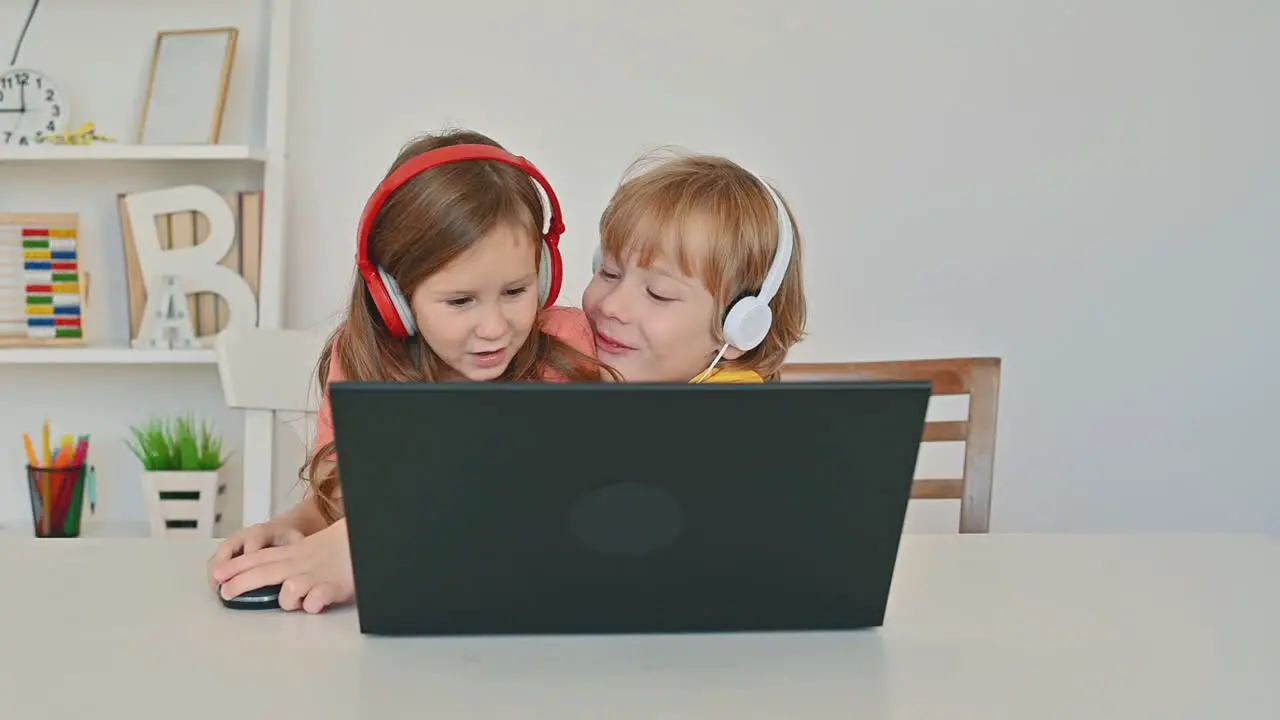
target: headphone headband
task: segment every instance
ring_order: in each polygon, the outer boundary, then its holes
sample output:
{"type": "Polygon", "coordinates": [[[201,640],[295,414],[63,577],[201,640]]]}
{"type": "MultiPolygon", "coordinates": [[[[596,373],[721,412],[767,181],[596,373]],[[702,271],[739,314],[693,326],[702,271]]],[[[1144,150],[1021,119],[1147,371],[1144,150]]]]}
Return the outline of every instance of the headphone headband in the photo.
{"type": "Polygon", "coordinates": [[[505,163],[523,171],[535,180],[545,193],[550,207],[550,218],[544,238],[552,247],[558,247],[559,240],[565,229],[557,196],[546,177],[526,158],[514,155],[498,147],[480,144],[460,144],[440,148],[424,153],[407,161],[381,182],[367,202],[360,221],[357,263],[362,270],[374,268],[368,254],[368,245],[373,222],[390,195],[418,174],[443,165],[470,160],[490,160],[505,163]]]}
{"type": "Polygon", "coordinates": [[[417,175],[440,166],[458,162],[484,160],[500,162],[519,169],[532,178],[542,190],[550,207],[547,228],[542,237],[542,262],[539,271],[539,288],[544,308],[552,305],[558,296],[563,276],[563,270],[558,245],[565,228],[558,199],[550,183],[537,167],[523,157],[514,155],[501,148],[483,144],[459,144],[434,149],[412,158],[393,171],[377,186],[364,207],[358,228],[357,266],[384,321],[394,336],[404,338],[415,334],[416,330],[408,302],[391,276],[370,257],[369,246],[373,223],[390,196],[417,175]]]}
{"type": "Polygon", "coordinates": [[[772,186],[761,177],[752,173],[768,194],[775,207],[778,223],[778,243],[773,260],[759,291],[756,295],[765,305],[769,304],[780,289],[793,253],[794,239],[794,229],[785,205],[772,186]]]}
{"type": "Polygon", "coordinates": [[[772,325],[773,315],[769,304],[779,290],[790,264],[794,245],[794,230],[784,204],[772,186],[757,174],[751,173],[769,196],[776,210],[778,229],[778,241],[773,259],[759,290],[739,299],[728,309],[722,327],[725,345],[707,370],[712,369],[728,347],[732,346],[744,352],[752,350],[765,341],[772,325]]]}

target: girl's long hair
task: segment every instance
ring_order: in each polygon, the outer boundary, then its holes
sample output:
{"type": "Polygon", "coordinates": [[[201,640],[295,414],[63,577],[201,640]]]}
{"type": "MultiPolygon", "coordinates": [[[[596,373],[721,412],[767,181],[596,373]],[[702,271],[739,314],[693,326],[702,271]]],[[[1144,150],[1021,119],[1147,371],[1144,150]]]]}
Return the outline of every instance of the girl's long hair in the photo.
{"type": "MultiPolygon", "coordinates": [[[[382,266],[396,281],[407,297],[427,278],[473,246],[494,227],[509,224],[528,228],[541,263],[541,234],[544,223],[544,207],[533,179],[521,170],[496,161],[478,160],[448,164],[423,172],[404,184],[389,197],[371,227],[369,246],[372,261],[382,266]]],[[[348,381],[409,382],[434,382],[444,377],[448,367],[417,337],[405,341],[391,335],[379,315],[362,277],[356,272],[344,320],[330,336],[318,361],[317,376],[322,398],[328,395],[330,362],[336,362],[348,381]]],[[[570,382],[598,382],[609,368],[541,330],[537,325],[498,381],[539,381],[548,372],[570,382]]],[[[315,449],[298,474],[310,487],[327,522],[333,523],[343,515],[334,441],[315,449]]],[[[404,147],[387,174],[415,156],[443,146],[462,144],[500,145],[485,135],[470,131],[456,131],[418,138],[404,147]]]]}

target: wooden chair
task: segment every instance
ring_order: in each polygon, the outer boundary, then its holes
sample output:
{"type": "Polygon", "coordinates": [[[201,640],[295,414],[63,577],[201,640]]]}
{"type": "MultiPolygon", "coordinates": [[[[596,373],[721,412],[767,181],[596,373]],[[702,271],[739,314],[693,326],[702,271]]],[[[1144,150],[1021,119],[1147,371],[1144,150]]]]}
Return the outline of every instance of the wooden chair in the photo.
{"type": "Polygon", "coordinates": [[[989,531],[994,458],[1001,365],[1000,358],[958,358],[902,361],[838,363],[791,363],[783,366],[782,382],[866,379],[893,380],[927,380],[932,382],[934,396],[969,395],[968,419],[963,421],[926,422],[922,442],[964,442],[965,448],[963,476],[959,478],[915,479],[912,495],[913,499],[957,499],[961,502],[959,528],[960,533],[985,533],[989,531]]]}
{"type": "Polygon", "coordinates": [[[229,328],[218,335],[215,344],[222,387],[227,406],[246,411],[246,434],[243,452],[243,526],[268,520],[274,513],[274,475],[276,455],[275,428],[278,423],[290,424],[304,446],[310,441],[309,433],[296,428],[297,421],[308,422],[318,410],[320,398],[315,376],[316,365],[328,335],[326,331],[254,328],[229,328]]]}

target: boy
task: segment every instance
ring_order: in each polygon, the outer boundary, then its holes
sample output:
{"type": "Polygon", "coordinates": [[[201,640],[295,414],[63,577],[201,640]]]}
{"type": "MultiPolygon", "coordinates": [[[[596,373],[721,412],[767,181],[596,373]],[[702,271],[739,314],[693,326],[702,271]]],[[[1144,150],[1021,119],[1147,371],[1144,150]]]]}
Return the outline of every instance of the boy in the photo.
{"type": "Polygon", "coordinates": [[[807,308],[802,285],[800,238],[785,202],[760,178],[727,159],[702,154],[668,159],[623,182],[602,215],[595,273],[581,300],[590,321],[600,360],[617,370],[626,382],[680,382],[755,383],[776,381],[787,353],[804,335],[807,308]]]}

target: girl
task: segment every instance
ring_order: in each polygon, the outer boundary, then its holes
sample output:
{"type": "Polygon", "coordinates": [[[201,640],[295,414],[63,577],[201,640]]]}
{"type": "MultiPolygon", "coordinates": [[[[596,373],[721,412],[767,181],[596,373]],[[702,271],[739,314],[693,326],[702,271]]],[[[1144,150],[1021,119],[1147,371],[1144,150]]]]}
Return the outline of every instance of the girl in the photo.
{"type": "Polygon", "coordinates": [[[680,382],[755,383],[777,380],[788,350],[804,337],[806,306],[802,280],[800,240],[792,215],[779,194],[762,179],[727,159],[704,154],[655,160],[648,170],[625,180],[613,196],[600,221],[601,246],[597,253],[595,273],[581,300],[592,327],[599,357],[629,382],[680,382]]]}
{"type": "Polygon", "coordinates": [[[557,244],[563,225],[556,195],[540,172],[524,159],[510,155],[488,137],[471,131],[422,138],[405,147],[367,204],[361,220],[356,278],[343,323],[328,341],[319,363],[318,380],[326,399],[320,408],[315,452],[300,474],[310,484],[308,495],[294,508],[268,522],[239,531],[221,544],[210,561],[211,581],[227,599],[265,585],[281,584],[280,607],[318,612],[327,605],[351,600],[354,591],[327,395],[328,383],[340,381],[598,381],[607,370],[596,360],[590,328],[581,310],[552,307],[562,278],[557,244]],[[550,206],[549,229],[543,235],[544,211],[535,183],[544,189],[550,206]]]}

